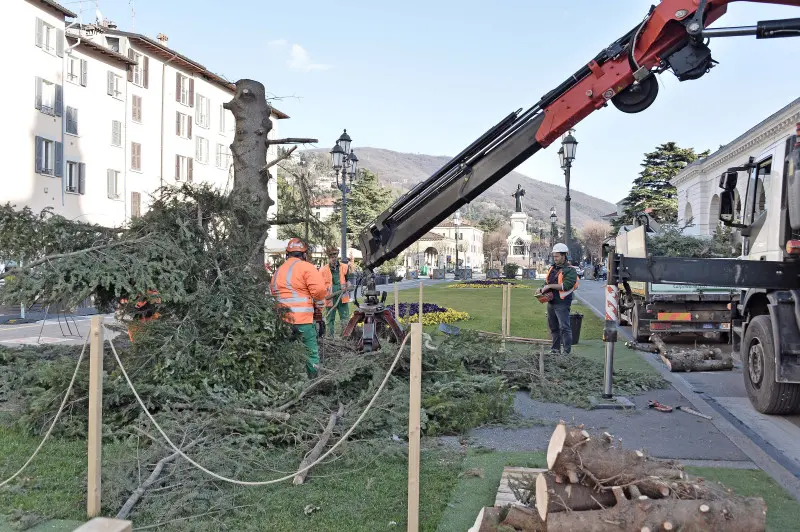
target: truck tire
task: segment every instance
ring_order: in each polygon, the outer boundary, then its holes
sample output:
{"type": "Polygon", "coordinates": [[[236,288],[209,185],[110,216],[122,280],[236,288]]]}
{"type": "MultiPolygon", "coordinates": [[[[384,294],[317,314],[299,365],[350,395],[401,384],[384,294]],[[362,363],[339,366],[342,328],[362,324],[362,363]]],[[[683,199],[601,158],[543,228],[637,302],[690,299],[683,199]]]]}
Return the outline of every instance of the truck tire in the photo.
{"type": "Polygon", "coordinates": [[[741,346],[741,354],[745,387],[751,403],[756,410],[764,414],[788,414],[796,411],[800,403],[800,384],[776,382],[776,374],[774,344],[771,321],[769,315],[760,315],[753,318],[746,330],[741,346]]]}
{"type": "Polygon", "coordinates": [[[649,340],[650,334],[649,330],[642,330],[639,317],[641,311],[641,307],[637,302],[632,309],[632,324],[631,322],[632,330],[632,335],[635,342],[640,343],[648,342],[649,340]]]}

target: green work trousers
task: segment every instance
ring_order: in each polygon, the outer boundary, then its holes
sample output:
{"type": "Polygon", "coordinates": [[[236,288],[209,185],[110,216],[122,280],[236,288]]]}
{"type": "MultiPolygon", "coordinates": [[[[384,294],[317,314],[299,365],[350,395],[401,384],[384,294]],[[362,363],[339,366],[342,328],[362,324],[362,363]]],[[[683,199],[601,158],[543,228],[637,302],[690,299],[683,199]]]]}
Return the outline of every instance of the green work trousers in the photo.
{"type": "Polygon", "coordinates": [[[349,303],[340,302],[334,307],[329,307],[324,310],[327,314],[326,321],[326,332],[329,337],[334,337],[334,325],[337,312],[343,327],[349,319],[350,313],[349,303]]]}
{"type": "Polygon", "coordinates": [[[307,372],[310,377],[316,376],[320,361],[319,354],[319,349],[317,339],[317,330],[313,323],[311,324],[301,324],[295,325],[296,328],[306,349],[307,355],[307,372]]]}

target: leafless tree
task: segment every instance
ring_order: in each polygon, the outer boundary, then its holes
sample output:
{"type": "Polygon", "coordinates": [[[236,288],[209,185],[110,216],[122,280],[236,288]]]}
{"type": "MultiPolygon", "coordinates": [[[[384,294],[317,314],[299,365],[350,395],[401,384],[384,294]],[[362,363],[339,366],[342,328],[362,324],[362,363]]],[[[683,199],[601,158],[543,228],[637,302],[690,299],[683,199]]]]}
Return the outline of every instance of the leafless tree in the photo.
{"type": "Polygon", "coordinates": [[[602,245],[604,241],[611,232],[611,226],[602,222],[588,222],[583,227],[581,231],[581,238],[585,244],[589,255],[593,259],[602,258],[602,245]]]}

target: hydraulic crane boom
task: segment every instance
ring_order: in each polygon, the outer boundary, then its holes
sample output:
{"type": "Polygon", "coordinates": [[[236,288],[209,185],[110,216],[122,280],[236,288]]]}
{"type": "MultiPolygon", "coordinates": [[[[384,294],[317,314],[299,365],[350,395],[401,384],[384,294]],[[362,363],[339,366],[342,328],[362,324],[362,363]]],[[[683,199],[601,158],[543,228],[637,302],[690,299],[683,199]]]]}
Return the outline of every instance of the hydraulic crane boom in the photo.
{"type": "MultiPolygon", "coordinates": [[[[643,22],[604,49],[592,60],[530,108],[511,113],[427,179],[410,190],[363,230],[359,238],[365,266],[368,271],[395,257],[459,208],[474,199],[536,152],[548,146],[594,111],[606,106],[609,101],[622,112],[635,113],[645,110],[657,98],[658,84],[655,75],[669,69],[682,81],[697,79],[708,72],[715,64],[705,40],[711,37],[754,35],[760,39],[800,35],[800,19],[766,21],[744,28],[706,28],[724,15],[731,0],[662,0],[658,6],[653,6],[643,22]]],[[[800,0],[742,0],[748,1],[800,7],[800,0]]]]}

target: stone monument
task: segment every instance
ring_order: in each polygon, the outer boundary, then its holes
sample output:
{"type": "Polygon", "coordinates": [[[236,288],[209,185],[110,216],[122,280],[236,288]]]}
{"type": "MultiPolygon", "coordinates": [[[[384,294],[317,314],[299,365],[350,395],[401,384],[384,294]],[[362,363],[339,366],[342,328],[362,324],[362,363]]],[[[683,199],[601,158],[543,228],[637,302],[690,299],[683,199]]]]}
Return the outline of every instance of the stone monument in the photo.
{"type": "Polygon", "coordinates": [[[508,251],[507,262],[519,265],[524,269],[529,268],[530,256],[530,250],[532,238],[527,229],[528,223],[528,216],[523,212],[522,203],[522,198],[525,194],[525,190],[518,184],[517,190],[511,195],[516,199],[515,207],[515,211],[511,216],[511,231],[507,240],[508,251]]]}

